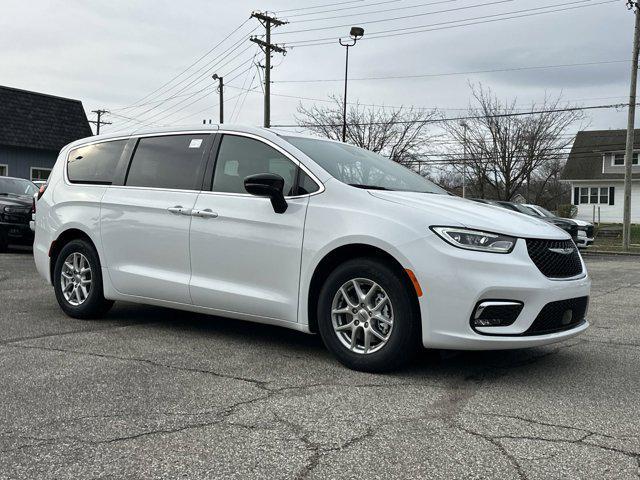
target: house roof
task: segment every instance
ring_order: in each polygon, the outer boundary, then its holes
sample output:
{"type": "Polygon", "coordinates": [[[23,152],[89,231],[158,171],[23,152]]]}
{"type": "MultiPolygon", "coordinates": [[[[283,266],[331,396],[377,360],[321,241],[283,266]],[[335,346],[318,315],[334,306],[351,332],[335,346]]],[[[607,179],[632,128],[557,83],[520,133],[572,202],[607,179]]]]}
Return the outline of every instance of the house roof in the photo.
{"type": "Polygon", "coordinates": [[[64,145],[80,138],[91,136],[92,132],[82,104],[79,100],[65,98],[8,87],[0,86],[0,145],[59,151],[64,145]]]}
{"type": "MultiPolygon", "coordinates": [[[[626,144],[626,130],[590,130],[578,132],[561,176],[562,180],[595,180],[602,179],[606,180],[613,179],[624,180],[624,173],[603,173],[603,154],[607,152],[624,152],[626,144]]],[[[640,129],[636,129],[634,135],[634,149],[640,149],[640,129]]],[[[640,178],[640,174],[633,172],[633,179],[640,178]]]]}

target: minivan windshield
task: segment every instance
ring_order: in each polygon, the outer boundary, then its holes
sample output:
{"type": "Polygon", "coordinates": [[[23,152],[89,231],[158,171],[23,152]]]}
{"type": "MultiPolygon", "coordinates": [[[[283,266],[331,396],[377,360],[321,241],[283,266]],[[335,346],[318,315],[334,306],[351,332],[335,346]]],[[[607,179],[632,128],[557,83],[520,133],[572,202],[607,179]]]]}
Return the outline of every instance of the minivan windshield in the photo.
{"type": "Polygon", "coordinates": [[[542,215],[540,216],[552,218],[557,217],[554,214],[542,207],[538,206],[536,206],[536,210],[538,210],[542,215]]]}
{"type": "Polygon", "coordinates": [[[39,190],[32,182],[24,179],[4,177],[0,177],[0,195],[32,196],[39,190]]]}
{"type": "Polygon", "coordinates": [[[357,187],[381,190],[406,191],[425,193],[447,194],[446,190],[439,187],[420,175],[401,165],[380,155],[361,148],[336,142],[302,137],[287,136],[282,137],[296,147],[317,163],[335,178],[344,183],[357,187]]]}

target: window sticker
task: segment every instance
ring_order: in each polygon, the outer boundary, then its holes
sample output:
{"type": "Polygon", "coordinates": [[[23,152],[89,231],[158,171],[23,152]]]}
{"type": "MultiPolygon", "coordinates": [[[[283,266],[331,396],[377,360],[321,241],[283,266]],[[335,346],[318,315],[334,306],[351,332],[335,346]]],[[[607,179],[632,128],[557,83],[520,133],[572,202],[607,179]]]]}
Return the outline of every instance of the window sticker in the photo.
{"type": "Polygon", "coordinates": [[[192,139],[189,145],[189,148],[196,148],[196,149],[201,147],[203,141],[204,140],[195,138],[193,139],[192,139]]]}

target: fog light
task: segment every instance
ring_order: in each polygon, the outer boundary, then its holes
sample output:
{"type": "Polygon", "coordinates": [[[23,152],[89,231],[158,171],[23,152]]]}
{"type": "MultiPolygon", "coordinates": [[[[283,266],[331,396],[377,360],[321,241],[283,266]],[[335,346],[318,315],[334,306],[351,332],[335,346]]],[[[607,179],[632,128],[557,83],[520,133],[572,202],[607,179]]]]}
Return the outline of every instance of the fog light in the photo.
{"type": "Polygon", "coordinates": [[[508,326],[514,323],[524,306],[522,302],[501,300],[487,300],[478,303],[471,318],[471,323],[472,327],[489,327],[508,326]]]}

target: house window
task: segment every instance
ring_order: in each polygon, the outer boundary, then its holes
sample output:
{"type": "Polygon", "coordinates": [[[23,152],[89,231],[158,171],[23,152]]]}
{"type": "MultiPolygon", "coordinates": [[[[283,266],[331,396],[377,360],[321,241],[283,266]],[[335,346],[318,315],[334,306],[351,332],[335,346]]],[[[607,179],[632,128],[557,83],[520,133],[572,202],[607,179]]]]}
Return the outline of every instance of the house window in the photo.
{"type": "Polygon", "coordinates": [[[607,187],[600,187],[599,203],[602,204],[608,204],[609,202],[609,188],[607,187]]]}
{"type": "MultiPolygon", "coordinates": [[[[614,153],[613,156],[612,165],[615,166],[624,166],[625,164],[625,154],[623,153],[614,153]]],[[[635,152],[632,157],[632,165],[638,165],[639,156],[639,152],[635,152]]]]}
{"type": "Polygon", "coordinates": [[[8,174],[8,165],[4,164],[0,164],[0,176],[7,176],[8,174]]]}
{"type": "Polygon", "coordinates": [[[610,204],[610,195],[611,187],[580,187],[579,192],[579,204],[610,204]]]}
{"type": "Polygon", "coordinates": [[[43,182],[47,180],[52,169],[47,168],[31,167],[30,172],[31,181],[38,182],[43,182]]]}
{"type": "Polygon", "coordinates": [[[588,204],[589,202],[589,188],[583,187],[580,190],[580,204],[588,204]]]}

